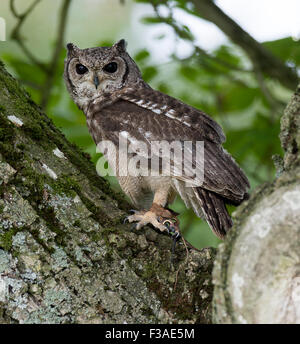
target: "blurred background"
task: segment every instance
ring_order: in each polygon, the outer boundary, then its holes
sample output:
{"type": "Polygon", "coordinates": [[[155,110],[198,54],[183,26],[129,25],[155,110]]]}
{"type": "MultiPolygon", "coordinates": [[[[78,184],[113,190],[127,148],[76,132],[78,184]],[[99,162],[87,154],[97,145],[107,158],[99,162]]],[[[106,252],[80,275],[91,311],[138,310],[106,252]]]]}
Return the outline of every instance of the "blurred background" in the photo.
{"type": "MultiPolygon", "coordinates": [[[[275,1],[263,0],[242,1],[238,0],[146,1],[120,0],[0,0],[0,16],[6,20],[6,41],[0,43],[0,58],[12,74],[19,79],[35,101],[40,105],[71,142],[75,143],[91,155],[92,161],[97,162],[96,148],[88,133],[83,113],[79,111],[70,99],[63,82],[63,62],[66,54],[65,45],[69,41],[83,48],[110,44],[124,37],[128,43],[128,51],[138,64],[146,81],[153,87],[206,112],[222,125],[227,137],[225,147],[234,157],[245,171],[250,181],[252,190],[258,185],[275,178],[275,169],[272,156],[282,154],[279,141],[280,117],[297,84],[300,61],[300,2],[296,0],[275,1]]],[[[220,241],[212,234],[207,224],[185,208],[181,200],[177,199],[171,207],[180,214],[181,228],[186,239],[197,247],[217,246],[220,241]]],[[[108,177],[113,188],[118,189],[118,182],[112,177],[108,177]]]]}

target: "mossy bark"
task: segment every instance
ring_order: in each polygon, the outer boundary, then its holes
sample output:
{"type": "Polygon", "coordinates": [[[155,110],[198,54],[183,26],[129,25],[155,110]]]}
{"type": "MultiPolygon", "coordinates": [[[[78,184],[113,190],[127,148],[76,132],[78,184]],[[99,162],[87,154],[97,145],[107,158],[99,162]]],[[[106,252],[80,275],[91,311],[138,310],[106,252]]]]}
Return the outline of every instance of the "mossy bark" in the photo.
{"type": "Polygon", "coordinates": [[[298,88],[287,107],[281,121],[281,130],[280,137],[285,154],[283,160],[276,156],[277,178],[271,183],[267,183],[259,187],[251,196],[250,200],[242,204],[238,209],[235,215],[235,225],[232,229],[226,241],[219,248],[213,272],[213,280],[215,285],[213,303],[213,321],[219,323],[300,323],[300,178],[300,88],[298,88]]]}
{"type": "Polygon", "coordinates": [[[174,264],[170,267],[171,253],[171,238],[148,228],[137,232],[130,229],[130,225],[123,225],[122,222],[130,207],[121,195],[114,193],[106,182],[96,174],[95,168],[86,155],[68,141],[0,63],[0,323],[209,323],[211,319],[212,282],[211,274],[215,249],[205,249],[200,252],[188,250],[181,244],[176,249],[174,264]]]}
{"type": "Polygon", "coordinates": [[[273,182],[261,185],[235,213],[235,225],[224,244],[220,246],[213,272],[214,287],[214,299],[211,303],[213,288],[211,279],[215,249],[205,249],[200,252],[188,249],[181,245],[177,246],[174,264],[170,266],[171,255],[170,251],[171,239],[149,228],[136,232],[121,223],[131,206],[118,194],[114,193],[103,179],[97,176],[94,166],[76,146],[70,144],[30,97],[6,71],[1,63],[0,68],[0,323],[211,323],[211,305],[213,305],[213,323],[231,323],[300,322],[300,191],[299,180],[300,174],[299,143],[300,93],[298,88],[282,118],[281,139],[285,155],[283,160],[277,157],[278,177],[273,182]]]}

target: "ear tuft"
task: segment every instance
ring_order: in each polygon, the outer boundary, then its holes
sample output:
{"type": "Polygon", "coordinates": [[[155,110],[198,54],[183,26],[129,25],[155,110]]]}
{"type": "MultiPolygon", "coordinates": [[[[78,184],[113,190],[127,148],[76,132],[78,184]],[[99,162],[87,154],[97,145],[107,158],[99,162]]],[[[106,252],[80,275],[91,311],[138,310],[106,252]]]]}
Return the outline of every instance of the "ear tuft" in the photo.
{"type": "Polygon", "coordinates": [[[75,45],[72,43],[68,43],[66,47],[67,47],[68,56],[74,56],[78,53],[80,49],[75,45]]]}
{"type": "Polygon", "coordinates": [[[119,52],[126,52],[126,50],[127,42],[123,39],[120,40],[114,44],[112,48],[118,51],[119,52]]]}

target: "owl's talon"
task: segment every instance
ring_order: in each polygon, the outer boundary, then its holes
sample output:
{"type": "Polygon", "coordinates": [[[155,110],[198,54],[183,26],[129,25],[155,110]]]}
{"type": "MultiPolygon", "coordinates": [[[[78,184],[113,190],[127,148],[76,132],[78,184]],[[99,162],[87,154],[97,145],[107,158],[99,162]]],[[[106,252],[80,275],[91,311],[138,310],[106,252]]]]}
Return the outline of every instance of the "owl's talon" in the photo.
{"type": "Polygon", "coordinates": [[[166,231],[166,227],[159,222],[155,213],[151,211],[134,211],[134,214],[132,215],[127,216],[126,220],[130,223],[133,222],[137,222],[135,223],[133,228],[137,230],[138,230],[147,225],[147,224],[151,224],[156,228],[162,231],[166,231]]]}
{"type": "Polygon", "coordinates": [[[161,219],[161,221],[166,228],[167,233],[176,240],[180,238],[180,235],[179,228],[175,228],[178,227],[177,221],[178,221],[177,219],[173,220],[169,219],[165,219],[163,222],[161,219]]]}
{"type": "Polygon", "coordinates": [[[175,232],[175,228],[176,227],[172,226],[168,225],[170,226],[166,226],[168,234],[173,235],[175,232]]]}
{"type": "Polygon", "coordinates": [[[124,220],[123,219],[123,224],[130,223],[138,220],[135,220],[135,216],[139,214],[143,214],[145,212],[140,212],[136,210],[132,209],[128,211],[133,215],[130,215],[126,216],[124,220]]]}
{"type": "Polygon", "coordinates": [[[172,227],[168,227],[167,230],[168,234],[172,236],[175,234],[175,229],[172,225],[172,227]]]}
{"type": "Polygon", "coordinates": [[[177,231],[176,231],[175,227],[171,226],[173,227],[167,228],[167,230],[168,234],[172,237],[176,239],[179,239],[180,237],[180,233],[177,231]]]}
{"type": "Polygon", "coordinates": [[[171,219],[172,218],[164,218],[161,216],[156,214],[156,212],[151,210],[147,211],[137,211],[133,209],[129,211],[133,213],[133,214],[126,217],[124,223],[129,222],[127,223],[137,222],[130,228],[133,229],[138,230],[148,224],[152,224],[156,228],[163,232],[163,231],[167,231],[168,234],[176,240],[180,238],[180,235],[178,225],[178,220],[176,217],[171,219]]]}
{"type": "Polygon", "coordinates": [[[180,233],[178,232],[177,231],[173,237],[177,240],[179,240],[181,237],[180,233]]]}

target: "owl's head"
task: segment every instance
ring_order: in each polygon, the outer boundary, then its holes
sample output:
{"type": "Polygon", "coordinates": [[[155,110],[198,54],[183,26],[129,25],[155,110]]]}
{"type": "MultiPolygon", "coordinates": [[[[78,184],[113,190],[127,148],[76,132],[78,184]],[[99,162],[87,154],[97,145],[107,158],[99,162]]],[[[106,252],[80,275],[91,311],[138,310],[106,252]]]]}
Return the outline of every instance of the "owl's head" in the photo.
{"type": "Polygon", "coordinates": [[[71,43],[67,44],[68,53],[65,62],[64,77],[69,93],[79,108],[84,109],[95,99],[106,93],[112,93],[126,86],[132,86],[142,80],[140,71],[135,63],[126,51],[126,42],[122,39],[116,43],[111,47],[101,47],[84,49],[80,49],[71,43]]]}

